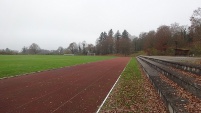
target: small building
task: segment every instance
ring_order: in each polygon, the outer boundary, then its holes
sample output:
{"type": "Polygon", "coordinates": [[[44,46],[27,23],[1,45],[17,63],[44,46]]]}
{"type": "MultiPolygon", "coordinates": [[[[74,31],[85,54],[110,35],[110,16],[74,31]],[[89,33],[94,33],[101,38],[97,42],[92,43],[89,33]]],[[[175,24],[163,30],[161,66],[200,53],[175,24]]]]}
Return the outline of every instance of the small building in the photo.
{"type": "Polygon", "coordinates": [[[177,49],[179,48],[173,50],[175,50],[175,56],[188,56],[189,54],[189,50],[187,49],[177,49]]]}

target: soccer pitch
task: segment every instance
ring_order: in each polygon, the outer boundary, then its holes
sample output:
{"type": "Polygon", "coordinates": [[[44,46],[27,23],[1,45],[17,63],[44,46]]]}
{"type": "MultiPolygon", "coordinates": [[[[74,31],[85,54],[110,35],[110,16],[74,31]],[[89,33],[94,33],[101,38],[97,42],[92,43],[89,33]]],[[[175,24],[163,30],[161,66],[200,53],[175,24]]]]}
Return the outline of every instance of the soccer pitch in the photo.
{"type": "Polygon", "coordinates": [[[68,66],[76,65],[85,63],[92,62],[109,59],[113,58],[115,57],[109,56],[71,56],[53,55],[0,55],[0,78],[12,76],[21,75],[27,73],[35,72],[39,71],[53,69],[68,66]]]}

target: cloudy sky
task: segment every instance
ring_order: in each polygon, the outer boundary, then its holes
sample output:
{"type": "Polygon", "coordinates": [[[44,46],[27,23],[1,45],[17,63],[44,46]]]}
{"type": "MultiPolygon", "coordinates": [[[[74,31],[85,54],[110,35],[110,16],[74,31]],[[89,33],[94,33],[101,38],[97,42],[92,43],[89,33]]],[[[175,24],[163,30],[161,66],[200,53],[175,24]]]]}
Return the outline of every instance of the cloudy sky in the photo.
{"type": "Polygon", "coordinates": [[[201,6],[201,0],[0,0],[0,49],[8,48],[14,50],[21,50],[25,46],[27,47],[34,43],[38,44],[42,49],[54,50],[61,46],[65,48],[72,42],[78,43],[84,41],[90,43],[95,44],[96,40],[99,36],[101,32],[105,31],[108,32],[111,28],[115,32],[119,29],[121,33],[125,29],[132,35],[138,36],[142,32],[147,32],[150,30],[155,30],[161,25],[169,25],[176,22],[182,25],[190,25],[189,19],[193,13],[194,10],[201,6]]]}

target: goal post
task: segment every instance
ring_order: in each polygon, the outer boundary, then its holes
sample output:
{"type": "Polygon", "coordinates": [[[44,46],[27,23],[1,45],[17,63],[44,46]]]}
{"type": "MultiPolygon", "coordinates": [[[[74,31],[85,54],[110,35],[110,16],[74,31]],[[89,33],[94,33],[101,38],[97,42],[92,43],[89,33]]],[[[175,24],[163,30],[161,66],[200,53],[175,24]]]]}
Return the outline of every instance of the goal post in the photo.
{"type": "Polygon", "coordinates": [[[96,54],[94,53],[87,53],[87,56],[96,56],[96,54]]]}

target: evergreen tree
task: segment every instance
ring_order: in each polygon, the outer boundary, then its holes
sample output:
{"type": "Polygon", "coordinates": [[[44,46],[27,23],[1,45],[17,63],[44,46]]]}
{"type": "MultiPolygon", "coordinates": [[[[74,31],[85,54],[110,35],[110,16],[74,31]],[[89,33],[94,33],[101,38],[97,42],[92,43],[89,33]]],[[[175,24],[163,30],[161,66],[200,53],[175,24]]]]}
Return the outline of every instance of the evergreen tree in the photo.
{"type": "Polygon", "coordinates": [[[119,29],[115,34],[114,36],[116,40],[119,40],[121,37],[121,32],[120,34],[119,29]]]}
{"type": "Polygon", "coordinates": [[[122,38],[120,40],[120,52],[125,55],[125,56],[130,54],[131,42],[130,37],[129,39],[129,34],[125,29],[122,34],[122,38]]]}
{"type": "Polygon", "coordinates": [[[119,29],[115,34],[114,36],[115,40],[115,53],[117,53],[118,55],[119,51],[120,47],[119,49],[120,43],[121,35],[119,31],[119,29]]]}
{"type": "Polygon", "coordinates": [[[108,33],[108,37],[113,37],[113,33],[114,35],[112,28],[108,33]]]}
{"type": "Polygon", "coordinates": [[[106,41],[107,41],[108,47],[108,52],[109,54],[113,54],[114,52],[114,39],[113,34],[114,34],[112,30],[112,28],[108,33],[108,37],[106,41]]]}
{"type": "Polygon", "coordinates": [[[104,39],[104,33],[102,31],[99,37],[99,43],[103,41],[104,39]]]}
{"type": "Polygon", "coordinates": [[[108,35],[107,34],[105,31],[103,34],[103,39],[106,40],[108,35]]]}
{"type": "Polygon", "coordinates": [[[125,29],[122,34],[122,38],[129,38],[129,34],[125,29]]]}

